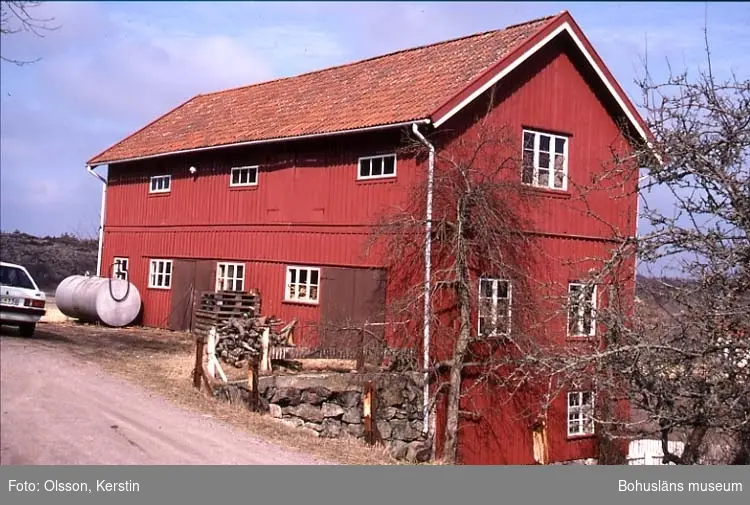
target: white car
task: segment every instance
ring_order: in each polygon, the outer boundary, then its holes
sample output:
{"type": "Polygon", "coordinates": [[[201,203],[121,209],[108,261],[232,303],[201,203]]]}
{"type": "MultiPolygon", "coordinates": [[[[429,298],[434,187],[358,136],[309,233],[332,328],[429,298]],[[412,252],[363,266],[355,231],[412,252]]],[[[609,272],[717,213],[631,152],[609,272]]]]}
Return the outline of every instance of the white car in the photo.
{"type": "Polygon", "coordinates": [[[0,262],[0,324],[18,326],[21,335],[27,337],[32,336],[35,330],[36,324],[45,313],[46,296],[38,287],[28,272],[23,266],[4,262],[0,262]]]}

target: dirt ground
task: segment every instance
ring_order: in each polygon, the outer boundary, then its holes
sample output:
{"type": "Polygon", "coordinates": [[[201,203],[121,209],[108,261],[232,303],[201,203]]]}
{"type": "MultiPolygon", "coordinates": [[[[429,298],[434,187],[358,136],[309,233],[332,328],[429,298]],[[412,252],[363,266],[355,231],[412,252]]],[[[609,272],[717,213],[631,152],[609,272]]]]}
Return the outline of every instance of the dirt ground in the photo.
{"type": "MultiPolygon", "coordinates": [[[[197,440],[213,446],[210,461],[279,464],[314,464],[320,462],[347,464],[395,464],[383,448],[372,448],[355,439],[322,439],[286,426],[267,416],[251,413],[241,406],[234,406],[208,397],[204,391],[198,391],[190,385],[195,346],[190,334],[142,328],[113,329],[75,323],[39,323],[35,337],[28,339],[19,338],[14,329],[2,327],[2,361],[3,389],[2,393],[3,431],[9,429],[9,410],[19,395],[29,396],[27,385],[10,392],[7,382],[24,383],[12,380],[6,382],[6,375],[19,368],[18,362],[30,363],[33,369],[21,373],[37,380],[35,394],[53,392],[40,387],[64,383],[64,391],[70,391],[69,408],[74,409],[80,396],[76,389],[81,383],[84,396],[90,384],[103,383],[111,389],[110,398],[122,397],[118,389],[126,390],[143,410],[129,413],[126,421],[121,419],[128,411],[118,413],[121,422],[112,422],[112,433],[127,429],[144,439],[145,445],[159,443],[160,436],[171,449],[176,437],[197,436],[197,440]],[[244,458],[233,448],[247,446],[250,453],[266,453],[269,447],[262,449],[263,441],[282,446],[276,461],[248,458],[248,451],[244,451],[244,458]],[[232,439],[243,438],[242,444],[203,439],[204,433],[217,431],[232,439]],[[142,431],[150,416],[166,428],[157,431],[142,431]],[[207,429],[203,424],[209,421],[216,424],[207,429]],[[177,416],[178,422],[169,422],[170,416],[177,416]]],[[[108,415],[107,400],[98,390],[89,392],[100,411],[91,413],[108,415]]],[[[5,445],[8,438],[3,434],[3,463],[13,455],[5,445]]],[[[178,452],[172,460],[189,462],[193,459],[178,452]]],[[[39,415],[50,416],[41,404],[39,415]]],[[[126,406],[123,398],[115,403],[126,406]]],[[[51,400],[58,404],[58,397],[52,396],[51,400]]],[[[90,402],[86,402],[87,408],[95,408],[90,402]]],[[[135,440],[132,432],[127,440],[135,440]]]]}

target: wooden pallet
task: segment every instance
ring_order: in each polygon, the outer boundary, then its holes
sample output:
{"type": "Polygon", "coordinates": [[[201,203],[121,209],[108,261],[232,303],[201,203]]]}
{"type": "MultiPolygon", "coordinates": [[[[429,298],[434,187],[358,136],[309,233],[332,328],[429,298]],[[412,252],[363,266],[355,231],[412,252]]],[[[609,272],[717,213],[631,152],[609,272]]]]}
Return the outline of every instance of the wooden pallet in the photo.
{"type": "Polygon", "coordinates": [[[248,292],[202,292],[195,308],[195,326],[192,331],[203,336],[212,326],[217,326],[233,318],[238,318],[246,316],[255,317],[260,314],[260,295],[256,289],[248,292]]]}

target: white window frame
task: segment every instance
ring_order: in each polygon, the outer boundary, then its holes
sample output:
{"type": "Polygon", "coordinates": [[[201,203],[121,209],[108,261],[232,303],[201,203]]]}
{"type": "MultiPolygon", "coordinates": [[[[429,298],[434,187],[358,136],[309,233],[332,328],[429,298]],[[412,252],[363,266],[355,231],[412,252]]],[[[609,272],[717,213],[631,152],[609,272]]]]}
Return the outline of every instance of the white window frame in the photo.
{"type": "Polygon", "coordinates": [[[127,281],[129,280],[129,261],[128,257],[114,257],[113,262],[114,269],[113,272],[113,278],[117,279],[121,279],[127,281]],[[122,268],[124,265],[124,269],[122,268]]]}
{"type": "Polygon", "coordinates": [[[149,262],[149,274],[148,287],[151,289],[171,289],[171,279],[173,272],[173,261],[168,259],[151,259],[149,262]],[[161,269],[156,268],[161,265],[161,269]]]}
{"type": "Polygon", "coordinates": [[[594,412],[595,396],[593,392],[589,391],[576,391],[567,393],[566,424],[568,437],[572,437],[592,435],[595,433],[594,412]],[[588,405],[583,401],[586,394],[591,401],[588,405]],[[575,399],[576,405],[571,405],[572,399],[575,399]]]}
{"type": "Polygon", "coordinates": [[[357,164],[357,180],[375,180],[380,179],[395,178],[397,173],[397,157],[395,153],[391,153],[385,154],[371,156],[359,157],[357,164]],[[362,176],[361,173],[361,165],[363,161],[378,159],[383,160],[383,170],[385,164],[384,160],[387,158],[393,158],[393,174],[388,174],[372,175],[372,165],[370,165],[370,175],[362,176]]]}
{"type": "Polygon", "coordinates": [[[524,184],[557,191],[567,191],[568,183],[569,136],[562,135],[529,129],[522,129],[521,148],[522,171],[521,176],[523,182],[525,167],[523,163],[524,158],[524,154],[526,150],[525,141],[526,134],[532,134],[534,137],[533,150],[533,165],[532,182],[524,182],[524,184]],[[550,138],[550,159],[548,171],[549,173],[548,181],[546,185],[539,184],[539,179],[540,139],[542,135],[550,138]],[[557,139],[564,140],[563,154],[563,174],[562,187],[555,187],[554,183],[555,179],[555,156],[561,153],[557,153],[555,148],[557,139]]]}
{"type": "Polygon", "coordinates": [[[492,324],[495,330],[487,335],[487,337],[507,336],[510,332],[511,328],[512,304],[512,282],[506,279],[483,277],[479,279],[478,289],[477,324],[477,331],[480,336],[483,336],[481,332],[481,321],[483,316],[482,311],[482,300],[488,297],[483,296],[482,285],[483,282],[492,282],[492,294],[490,298],[492,302],[492,313],[490,316],[492,324]],[[499,300],[507,300],[507,318],[508,326],[504,332],[498,332],[497,326],[498,312],[498,304],[499,300]],[[498,289],[499,283],[507,283],[507,298],[502,298],[498,297],[498,289]]]}
{"type": "Polygon", "coordinates": [[[149,193],[166,193],[171,192],[171,175],[159,175],[150,177],[149,182],[149,193]]]}
{"type": "Polygon", "coordinates": [[[216,286],[215,291],[229,291],[240,292],[244,291],[245,277],[245,263],[227,262],[217,262],[216,279],[216,286]],[[231,277],[227,274],[229,267],[233,267],[233,274],[231,277]],[[241,267],[242,273],[241,277],[237,275],[237,272],[241,267]],[[228,283],[232,289],[225,289],[228,283]]]}
{"type": "Polygon", "coordinates": [[[232,167],[230,171],[230,187],[238,187],[257,186],[259,179],[259,165],[250,165],[248,166],[244,166],[232,167]],[[234,173],[239,173],[240,182],[234,183],[234,173]],[[243,182],[242,177],[243,173],[247,173],[247,181],[243,182]],[[255,174],[253,182],[250,182],[250,176],[251,172],[255,174]]]}
{"type": "Polygon", "coordinates": [[[583,294],[588,285],[581,282],[569,282],[568,287],[568,299],[567,322],[567,332],[569,337],[592,337],[596,335],[596,328],[597,324],[596,320],[597,304],[597,285],[592,286],[590,303],[591,307],[591,327],[587,334],[583,330],[585,315],[585,307],[582,296],[578,303],[577,319],[575,322],[575,331],[571,332],[571,318],[572,290],[574,286],[579,286],[583,294]]]}
{"type": "Polygon", "coordinates": [[[320,286],[321,282],[320,267],[315,267],[288,265],[286,269],[284,292],[284,300],[290,302],[296,302],[312,304],[318,304],[320,299],[320,286]],[[299,282],[301,271],[307,271],[307,281],[303,284],[299,282]],[[317,273],[317,285],[311,282],[313,272],[317,273]],[[316,296],[314,299],[309,296],[314,286],[316,296]],[[304,295],[300,297],[301,287],[305,287],[304,295]],[[292,282],[292,272],[295,272],[295,282],[292,282]],[[291,287],[294,286],[294,295],[291,294],[291,287]]]}

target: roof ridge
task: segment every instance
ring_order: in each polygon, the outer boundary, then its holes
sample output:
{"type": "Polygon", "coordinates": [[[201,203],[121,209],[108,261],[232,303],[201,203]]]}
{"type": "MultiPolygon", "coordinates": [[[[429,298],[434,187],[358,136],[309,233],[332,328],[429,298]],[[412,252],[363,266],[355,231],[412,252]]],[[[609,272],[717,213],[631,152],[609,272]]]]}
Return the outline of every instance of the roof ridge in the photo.
{"type": "Polygon", "coordinates": [[[559,15],[549,15],[497,29],[484,31],[449,39],[394,51],[359,60],[310,71],[290,76],[280,77],[275,79],[204,93],[199,93],[195,98],[201,96],[205,97],[244,89],[251,88],[316,74],[360,64],[395,55],[423,49],[430,47],[435,47],[467,39],[483,36],[492,33],[501,32],[506,30],[549,20],[559,15]]]}

